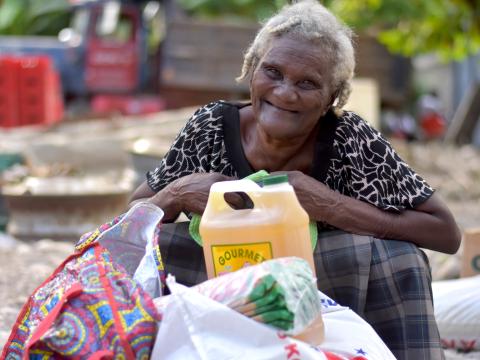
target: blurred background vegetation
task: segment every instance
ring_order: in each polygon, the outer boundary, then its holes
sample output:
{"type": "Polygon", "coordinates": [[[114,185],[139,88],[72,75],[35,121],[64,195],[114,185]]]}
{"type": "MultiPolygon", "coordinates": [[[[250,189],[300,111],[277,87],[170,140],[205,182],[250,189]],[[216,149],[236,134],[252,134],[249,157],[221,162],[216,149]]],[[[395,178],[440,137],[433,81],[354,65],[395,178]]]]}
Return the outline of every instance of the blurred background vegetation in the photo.
{"type": "Polygon", "coordinates": [[[0,35],[56,35],[61,30],[69,25],[69,2],[66,0],[0,0],[0,35]]]}
{"type": "MultiPolygon", "coordinates": [[[[364,32],[374,36],[392,52],[406,56],[434,52],[446,61],[451,60],[459,60],[480,51],[480,0],[407,0],[403,1],[393,0],[323,0],[322,3],[333,11],[357,32],[364,32]]],[[[63,28],[68,27],[69,17],[69,0],[0,0],[0,35],[55,35],[63,28]]],[[[210,19],[221,18],[236,21],[261,21],[289,1],[285,0],[176,0],[181,7],[192,16],[210,19]]]]}

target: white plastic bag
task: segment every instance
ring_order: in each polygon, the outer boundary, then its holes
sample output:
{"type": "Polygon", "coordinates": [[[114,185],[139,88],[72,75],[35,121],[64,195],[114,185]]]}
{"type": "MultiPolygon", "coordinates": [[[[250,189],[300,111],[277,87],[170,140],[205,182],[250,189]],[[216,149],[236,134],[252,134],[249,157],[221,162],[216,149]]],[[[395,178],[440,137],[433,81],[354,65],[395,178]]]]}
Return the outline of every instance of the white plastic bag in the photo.
{"type": "Polygon", "coordinates": [[[169,276],[167,282],[172,294],[159,301],[162,307],[161,311],[164,315],[158,332],[151,359],[179,360],[190,359],[195,360],[226,359],[233,360],[256,359],[260,360],[291,359],[307,360],[344,359],[375,359],[382,360],[395,359],[393,355],[370,326],[352,311],[337,304],[325,295],[320,293],[322,300],[322,307],[325,311],[324,319],[326,330],[326,340],[316,348],[286,336],[270,327],[257,322],[234,311],[224,305],[214,301],[186,287],[175,283],[173,277],[169,276]]]}
{"type": "Polygon", "coordinates": [[[477,276],[452,280],[433,282],[432,286],[435,315],[439,330],[443,347],[458,349],[465,351],[480,350],[480,275],[477,276]]]}
{"type": "Polygon", "coordinates": [[[161,296],[161,281],[159,271],[159,266],[156,261],[161,262],[161,258],[156,252],[158,249],[157,238],[158,226],[164,215],[163,210],[151,203],[141,202],[136,204],[126,213],[122,215],[120,221],[99,236],[98,240],[110,253],[115,262],[123,266],[129,275],[153,298],[161,296]],[[157,261],[154,259],[157,255],[157,261]]]}
{"type": "Polygon", "coordinates": [[[341,306],[326,295],[319,291],[322,304],[322,314],[325,326],[325,340],[317,348],[343,355],[347,358],[356,360],[369,359],[378,359],[384,360],[395,359],[395,357],[388,348],[375,331],[369,324],[353,311],[346,307],[341,306]]]}

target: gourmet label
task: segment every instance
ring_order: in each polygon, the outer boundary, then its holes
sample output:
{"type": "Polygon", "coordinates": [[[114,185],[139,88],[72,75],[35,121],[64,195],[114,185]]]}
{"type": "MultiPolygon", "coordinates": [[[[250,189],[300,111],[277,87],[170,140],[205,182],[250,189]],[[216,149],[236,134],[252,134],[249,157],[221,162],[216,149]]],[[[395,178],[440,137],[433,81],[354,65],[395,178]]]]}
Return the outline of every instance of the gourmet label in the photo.
{"type": "Polygon", "coordinates": [[[214,267],[215,276],[224,275],[222,274],[233,272],[242,268],[245,267],[258,264],[266,260],[269,260],[273,258],[272,247],[270,242],[259,242],[255,243],[240,244],[218,245],[212,245],[211,248],[214,267]]]}

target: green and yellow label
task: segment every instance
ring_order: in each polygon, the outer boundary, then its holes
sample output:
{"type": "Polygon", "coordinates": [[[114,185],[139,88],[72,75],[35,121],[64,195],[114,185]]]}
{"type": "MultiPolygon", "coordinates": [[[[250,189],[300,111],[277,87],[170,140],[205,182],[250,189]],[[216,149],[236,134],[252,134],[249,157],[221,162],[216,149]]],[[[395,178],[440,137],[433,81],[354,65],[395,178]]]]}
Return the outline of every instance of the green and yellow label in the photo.
{"type": "Polygon", "coordinates": [[[270,242],[260,242],[256,243],[239,244],[219,245],[212,245],[211,248],[214,267],[215,276],[224,275],[222,274],[233,272],[242,268],[245,267],[258,264],[266,260],[269,260],[273,258],[272,247],[270,242]]]}

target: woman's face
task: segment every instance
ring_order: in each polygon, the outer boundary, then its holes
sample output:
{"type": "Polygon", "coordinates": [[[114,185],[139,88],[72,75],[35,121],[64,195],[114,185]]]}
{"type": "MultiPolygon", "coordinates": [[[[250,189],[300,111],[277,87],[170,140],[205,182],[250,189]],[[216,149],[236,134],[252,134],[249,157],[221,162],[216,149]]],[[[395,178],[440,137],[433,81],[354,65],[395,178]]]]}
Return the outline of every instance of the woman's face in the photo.
{"type": "Polygon", "coordinates": [[[333,65],[320,46],[316,46],[307,41],[301,41],[291,37],[285,36],[272,41],[264,56],[260,60],[252,76],[250,87],[253,112],[258,125],[270,136],[277,139],[290,139],[310,133],[315,126],[319,118],[326,113],[334,99],[334,90],[332,84],[332,73],[333,65]]]}

